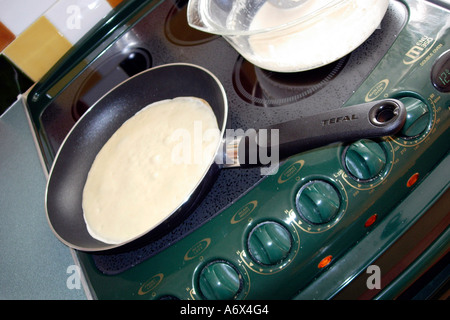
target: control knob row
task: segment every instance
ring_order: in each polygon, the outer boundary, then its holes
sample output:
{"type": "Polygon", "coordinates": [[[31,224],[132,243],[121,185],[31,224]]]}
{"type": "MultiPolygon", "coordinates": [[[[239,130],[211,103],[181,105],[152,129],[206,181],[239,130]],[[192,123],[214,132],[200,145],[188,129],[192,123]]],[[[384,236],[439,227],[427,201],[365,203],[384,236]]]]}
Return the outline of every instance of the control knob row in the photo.
{"type": "MultiPolygon", "coordinates": [[[[292,238],[288,230],[278,222],[267,221],[257,225],[250,233],[248,239],[248,251],[253,260],[257,263],[264,266],[271,266],[276,265],[284,261],[291,251],[292,245],[292,238]]],[[[237,268],[227,261],[217,260],[208,264],[200,271],[198,284],[202,297],[209,300],[227,300],[234,299],[242,291],[243,283],[243,279],[237,268]]]]}

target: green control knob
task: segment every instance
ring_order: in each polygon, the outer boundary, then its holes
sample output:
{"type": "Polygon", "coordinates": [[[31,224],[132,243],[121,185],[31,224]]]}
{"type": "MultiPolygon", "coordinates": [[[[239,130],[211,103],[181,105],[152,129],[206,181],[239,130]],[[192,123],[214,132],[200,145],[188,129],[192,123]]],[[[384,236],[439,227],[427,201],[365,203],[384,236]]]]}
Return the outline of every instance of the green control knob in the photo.
{"type": "Polygon", "coordinates": [[[241,289],[241,277],[236,269],[227,262],[219,261],[209,264],[204,267],[199,276],[199,289],[204,298],[211,300],[229,300],[234,299],[241,289]]]}
{"type": "Polygon", "coordinates": [[[400,133],[404,137],[409,138],[413,138],[418,136],[426,130],[429,124],[430,120],[430,115],[429,110],[426,104],[422,101],[418,99],[410,97],[406,97],[399,99],[405,106],[407,111],[407,116],[406,121],[400,133]]]}
{"type": "Polygon", "coordinates": [[[351,144],[346,150],[344,157],[345,166],[350,175],[360,181],[368,181],[373,179],[381,173],[385,167],[387,161],[387,157],[385,152],[381,145],[371,140],[364,139],[351,144]]]}
{"type": "Polygon", "coordinates": [[[338,213],[341,203],[340,195],[334,186],[327,182],[319,180],[315,180],[308,183],[301,188],[297,194],[296,201],[297,209],[304,220],[313,224],[325,224],[332,220],[338,213]]]}
{"type": "Polygon", "coordinates": [[[256,226],[251,232],[248,241],[248,249],[252,258],[258,263],[271,266],[281,263],[288,255],[291,249],[292,243],[290,232],[283,226],[278,223],[272,222],[265,222],[256,226]]]}

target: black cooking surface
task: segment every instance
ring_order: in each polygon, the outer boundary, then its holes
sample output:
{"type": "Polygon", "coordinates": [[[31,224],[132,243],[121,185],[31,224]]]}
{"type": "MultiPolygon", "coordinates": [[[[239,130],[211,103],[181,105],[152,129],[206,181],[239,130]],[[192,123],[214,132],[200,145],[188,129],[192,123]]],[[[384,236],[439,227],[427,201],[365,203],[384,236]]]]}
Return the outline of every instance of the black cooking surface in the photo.
{"type": "MultiPolygon", "coordinates": [[[[349,55],[327,66],[311,71],[289,74],[274,73],[255,67],[243,59],[223,38],[194,30],[186,24],[186,1],[165,1],[125,34],[62,92],[42,113],[41,124],[48,141],[50,152],[55,154],[73,125],[86,110],[107,91],[133,74],[153,66],[176,62],[188,62],[205,67],[217,76],[225,88],[229,104],[229,124],[234,129],[264,128],[269,125],[341,107],[375,67],[390,47],[406,22],[407,10],[401,2],[392,1],[385,17],[380,26],[368,40],[349,55]]],[[[249,169],[222,169],[214,186],[196,210],[172,232],[150,243],[129,252],[114,254],[92,254],[99,270],[108,274],[116,274],[139,263],[172,244],[223,210],[263,178],[258,168],[249,169]]]]}

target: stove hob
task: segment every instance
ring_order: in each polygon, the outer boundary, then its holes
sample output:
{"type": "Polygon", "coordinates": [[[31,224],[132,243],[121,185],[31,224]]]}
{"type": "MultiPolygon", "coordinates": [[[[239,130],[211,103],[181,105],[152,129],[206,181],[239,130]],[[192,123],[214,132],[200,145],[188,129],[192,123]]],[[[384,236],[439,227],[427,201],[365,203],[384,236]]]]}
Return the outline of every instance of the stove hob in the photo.
{"type": "MultiPolygon", "coordinates": [[[[253,66],[245,60],[220,37],[199,32],[189,27],[186,20],[186,1],[164,1],[125,34],[71,83],[43,112],[40,119],[51,152],[54,156],[68,132],[83,113],[108,90],[135,73],[154,66],[175,62],[187,62],[201,65],[215,74],[224,85],[229,102],[229,122],[234,129],[260,128],[276,123],[341,107],[351,96],[382,58],[393,43],[407,21],[407,9],[400,1],[392,2],[380,26],[367,41],[349,55],[331,64],[312,71],[289,74],[270,72],[253,66]]],[[[175,243],[222,211],[257,184],[264,178],[258,168],[246,169],[222,169],[215,184],[196,210],[172,232],[148,244],[129,252],[112,254],[91,254],[97,267],[103,273],[112,275],[120,273],[142,262],[175,243]]]]}

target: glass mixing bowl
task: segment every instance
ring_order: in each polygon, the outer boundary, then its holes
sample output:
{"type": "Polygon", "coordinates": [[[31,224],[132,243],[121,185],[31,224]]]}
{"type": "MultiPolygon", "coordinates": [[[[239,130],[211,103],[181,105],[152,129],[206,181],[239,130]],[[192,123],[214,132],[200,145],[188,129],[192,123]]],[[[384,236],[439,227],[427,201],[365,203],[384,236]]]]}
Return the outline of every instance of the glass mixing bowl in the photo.
{"type": "Polygon", "coordinates": [[[263,0],[189,0],[187,15],[188,23],[192,27],[205,32],[221,35],[247,60],[257,66],[264,69],[279,72],[296,72],[313,69],[333,62],[343,57],[355,49],[367,39],[379,26],[388,8],[389,0],[308,0],[297,7],[282,9],[275,6],[269,1],[263,0]]]}

